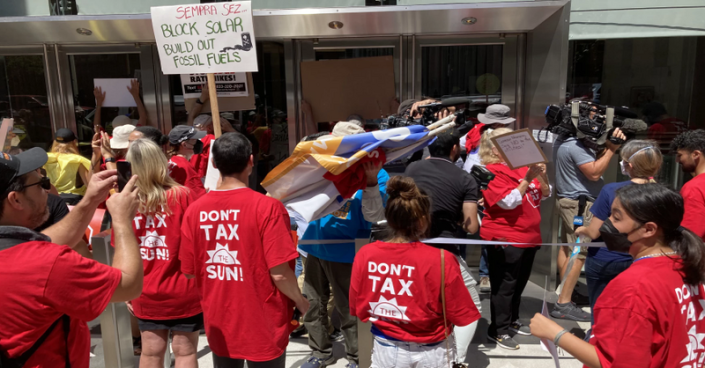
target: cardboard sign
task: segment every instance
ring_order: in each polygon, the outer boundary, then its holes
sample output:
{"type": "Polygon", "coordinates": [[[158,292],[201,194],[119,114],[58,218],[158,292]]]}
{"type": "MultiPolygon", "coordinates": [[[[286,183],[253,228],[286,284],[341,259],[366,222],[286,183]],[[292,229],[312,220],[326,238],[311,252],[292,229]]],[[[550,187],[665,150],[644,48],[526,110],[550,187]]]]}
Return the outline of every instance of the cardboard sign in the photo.
{"type": "MultiPolygon", "coordinates": [[[[247,73],[215,73],[217,97],[243,97],[248,95],[247,73]]],[[[181,75],[181,79],[184,99],[195,98],[199,98],[203,88],[207,88],[207,76],[203,73],[198,74],[185,74],[181,75]]]]}
{"type": "Polygon", "coordinates": [[[12,134],[14,122],[13,118],[4,118],[0,127],[0,142],[2,142],[2,151],[7,152],[11,147],[12,134]]]}
{"type": "Polygon", "coordinates": [[[393,56],[301,62],[301,73],[303,97],[311,106],[315,122],[343,121],[351,114],[359,114],[365,119],[374,119],[388,116],[396,112],[392,103],[396,96],[394,76],[393,56]]]}
{"type": "Polygon", "coordinates": [[[232,72],[258,72],[256,46],[250,1],[235,2],[152,7],[151,14],[153,29],[159,52],[162,70],[164,74],[213,73],[232,72]]]}
{"type": "Polygon", "coordinates": [[[491,140],[507,164],[512,170],[534,164],[547,162],[546,157],[531,133],[527,128],[519,130],[491,138],[491,140]]]}
{"type": "Polygon", "coordinates": [[[105,107],[133,107],[137,106],[133,96],[130,93],[127,87],[129,87],[132,80],[128,78],[110,79],[100,79],[96,78],[94,81],[94,87],[100,87],[105,94],[105,100],[102,106],[105,107]]]}

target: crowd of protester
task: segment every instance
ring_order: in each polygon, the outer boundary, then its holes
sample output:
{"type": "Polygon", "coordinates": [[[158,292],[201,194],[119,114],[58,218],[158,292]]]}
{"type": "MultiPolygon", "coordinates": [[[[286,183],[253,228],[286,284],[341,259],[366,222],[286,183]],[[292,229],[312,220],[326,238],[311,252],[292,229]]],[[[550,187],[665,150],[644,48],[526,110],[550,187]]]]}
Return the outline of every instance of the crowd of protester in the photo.
{"type": "MultiPolygon", "coordinates": [[[[544,163],[511,169],[492,139],[512,131],[513,119],[507,106],[490,105],[466,134],[452,128],[439,134],[425,152],[407,164],[404,174],[390,176],[380,161],[359,162],[365,185],[349,197],[337,211],[299,227],[300,216],[275,199],[253,189],[252,180],[267,162],[268,148],[260,145],[267,132],[266,123],[254,129],[200,112],[209,95],[206,88],[189,113],[188,122],[165,132],[125,116],[113,120],[110,134],[96,126],[91,160],[80,156],[73,131],[57,129],[51,151],[15,149],[0,156],[0,283],[4,289],[0,304],[0,366],[37,367],[89,367],[89,333],[86,322],[94,319],[112,302],[127,302],[141,345],[140,367],[162,367],[170,338],[177,367],[196,367],[199,332],[204,328],[216,367],[284,367],[289,337],[306,335],[311,354],[300,367],[319,368],[334,364],[333,342],[343,341],[349,368],[359,365],[358,320],[372,323],[372,367],[444,367],[467,360],[467,351],[479,325],[481,305],[478,291],[490,293],[488,340],[505,349],[520,349],[514,335],[530,335],[551,340],[588,366],[702,366],[705,307],[705,130],[683,131],[669,146],[683,170],[692,175],[678,193],[654,181],[663,163],[662,147],[654,140],[632,139],[621,145],[608,141],[599,153],[573,137],[558,137],[554,145],[555,183],[551,183],[544,163]],[[541,240],[541,205],[554,196],[566,246],[560,247],[558,262],[561,287],[550,317],[592,323],[584,341],[541,314],[522,321],[519,310],[541,240]],[[115,254],[110,266],[93,261],[83,233],[97,207],[106,206],[115,254]],[[429,238],[464,239],[470,236],[495,243],[482,246],[479,286],[466,261],[466,246],[450,242],[424,244],[429,238]],[[388,230],[356,252],[355,240],[359,232],[384,222],[388,230]],[[604,184],[603,175],[615,154],[628,181],[604,184]],[[574,292],[584,263],[591,314],[579,307],[585,298],[574,292]],[[117,163],[129,162],[132,176],[121,190],[117,190],[117,163]],[[495,176],[484,188],[470,172],[474,164],[482,166],[495,176]],[[221,173],[216,188],[207,191],[203,183],[210,163],[221,173]],[[583,246],[578,256],[571,256],[576,242],[583,246]],[[224,132],[215,138],[214,119],[224,132]],[[607,247],[590,247],[591,241],[603,241],[607,247]]],[[[353,114],[347,121],[334,124],[331,131],[307,136],[304,141],[350,136],[368,131],[363,118],[353,114]]],[[[402,101],[399,113],[414,116],[424,101],[402,101]]],[[[104,93],[96,89],[97,123],[104,93]]],[[[627,139],[618,128],[612,137],[627,139]]],[[[140,90],[135,81],[129,90],[140,90]]]]}

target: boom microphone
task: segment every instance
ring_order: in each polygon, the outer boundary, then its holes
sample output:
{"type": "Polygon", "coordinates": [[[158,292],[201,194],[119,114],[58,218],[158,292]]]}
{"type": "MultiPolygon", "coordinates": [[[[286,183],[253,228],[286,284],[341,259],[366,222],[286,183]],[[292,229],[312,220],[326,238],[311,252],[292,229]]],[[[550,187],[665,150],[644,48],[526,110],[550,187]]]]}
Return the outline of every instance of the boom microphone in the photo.
{"type": "Polygon", "coordinates": [[[630,119],[628,118],[623,120],[621,126],[614,124],[614,128],[619,128],[623,131],[629,133],[635,133],[644,131],[648,130],[648,126],[643,120],[637,119],[630,119]]]}

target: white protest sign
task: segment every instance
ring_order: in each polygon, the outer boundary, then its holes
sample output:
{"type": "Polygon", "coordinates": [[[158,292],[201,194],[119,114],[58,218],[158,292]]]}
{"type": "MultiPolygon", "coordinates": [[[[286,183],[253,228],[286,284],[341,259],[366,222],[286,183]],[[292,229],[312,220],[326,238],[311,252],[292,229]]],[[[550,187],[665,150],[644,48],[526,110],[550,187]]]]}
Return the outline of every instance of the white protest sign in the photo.
{"type": "MultiPolygon", "coordinates": [[[[553,358],[556,368],[560,368],[560,363],[558,354],[557,347],[554,342],[548,339],[540,339],[541,345],[543,350],[549,352],[553,358]]],[[[548,290],[548,281],[546,276],[544,292],[543,304],[541,314],[546,318],[550,319],[547,306],[546,299],[546,290],[548,290]]]]}
{"type": "Polygon", "coordinates": [[[546,163],[547,160],[543,152],[529,130],[526,129],[519,130],[491,138],[492,141],[507,164],[512,170],[538,163],[546,163]]]}
{"type": "Polygon", "coordinates": [[[257,72],[257,56],[251,6],[251,1],[182,5],[151,8],[152,25],[158,47],[163,74],[215,73],[228,72],[257,72]]]}
{"type": "Polygon", "coordinates": [[[102,106],[105,107],[132,107],[137,106],[133,97],[127,88],[129,87],[132,80],[128,78],[110,79],[100,79],[96,78],[94,81],[94,87],[100,87],[105,94],[105,99],[102,106]]]}
{"type": "Polygon", "coordinates": [[[204,187],[208,190],[216,190],[218,182],[220,178],[220,173],[218,169],[213,165],[213,157],[212,150],[214,146],[214,141],[212,141],[210,145],[210,153],[208,162],[208,166],[204,183],[204,187]]]}
{"type": "MultiPolygon", "coordinates": [[[[216,73],[215,76],[217,95],[219,97],[244,97],[248,96],[247,73],[216,73]]],[[[205,73],[197,74],[181,74],[182,87],[184,95],[184,99],[195,98],[200,98],[202,88],[207,88],[207,77],[205,73]]]]}

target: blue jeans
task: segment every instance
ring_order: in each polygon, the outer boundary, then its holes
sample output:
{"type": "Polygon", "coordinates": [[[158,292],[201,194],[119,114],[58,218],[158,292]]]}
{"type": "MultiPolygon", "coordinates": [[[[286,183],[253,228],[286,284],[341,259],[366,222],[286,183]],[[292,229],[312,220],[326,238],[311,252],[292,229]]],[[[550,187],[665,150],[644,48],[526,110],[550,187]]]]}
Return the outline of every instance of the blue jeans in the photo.
{"type": "Polygon", "coordinates": [[[593,318],[592,322],[594,325],[594,307],[599,297],[609,282],[626,269],[632,264],[632,261],[603,261],[590,256],[588,256],[585,265],[585,272],[588,290],[589,300],[593,318]]]}
{"type": "Polygon", "coordinates": [[[299,253],[299,255],[296,260],[295,269],[295,275],[297,280],[303,271],[303,266],[302,257],[299,253]]]}
{"type": "Polygon", "coordinates": [[[481,252],[481,256],[479,268],[479,275],[481,278],[484,277],[489,277],[489,273],[487,257],[488,257],[487,250],[488,245],[482,245],[481,252]]]}

